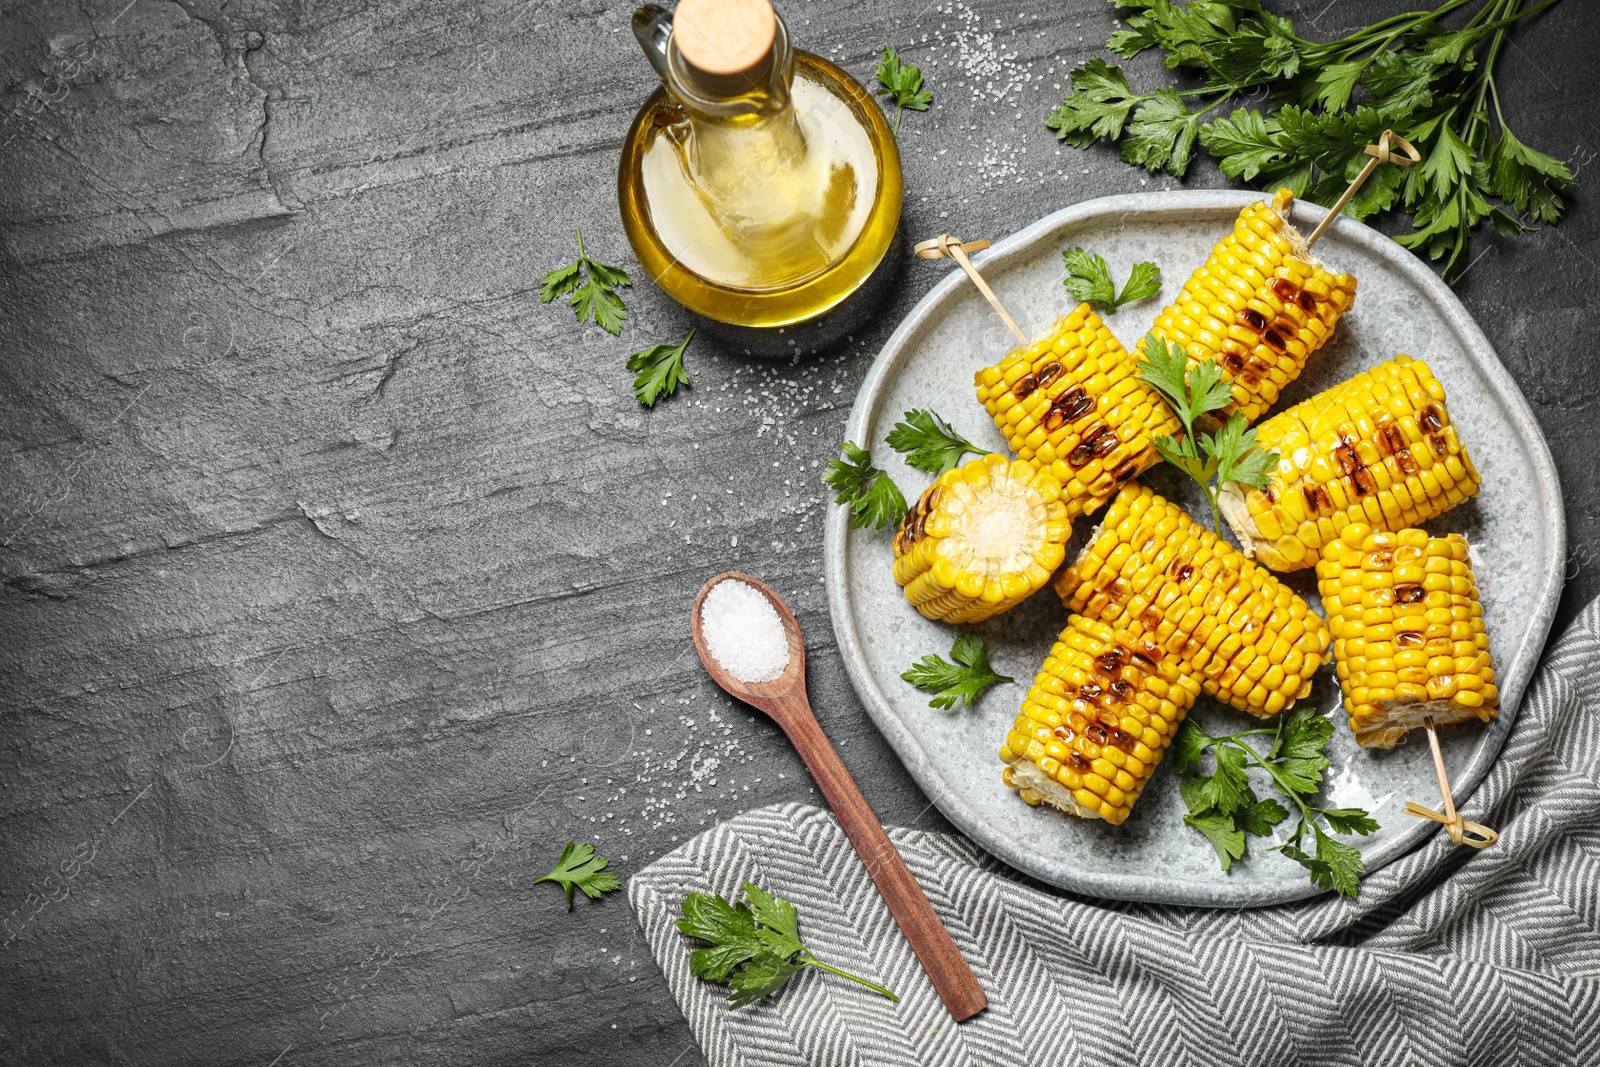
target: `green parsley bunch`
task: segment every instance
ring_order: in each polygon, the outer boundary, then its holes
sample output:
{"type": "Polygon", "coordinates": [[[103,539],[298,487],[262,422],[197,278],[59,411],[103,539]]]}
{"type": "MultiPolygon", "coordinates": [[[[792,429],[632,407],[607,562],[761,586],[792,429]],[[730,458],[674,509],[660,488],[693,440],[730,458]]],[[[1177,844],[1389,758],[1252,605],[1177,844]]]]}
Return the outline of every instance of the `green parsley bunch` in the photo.
{"type": "Polygon", "coordinates": [[[1196,72],[1201,84],[1136,94],[1120,68],[1097,58],[1070,72],[1073,91],[1046,119],[1060,139],[1084,148],[1101,139],[1120,143],[1123,161],[1183,176],[1197,144],[1217,160],[1224,174],[1272,188],[1283,186],[1309,201],[1331,205],[1368,160],[1363,150],[1390,127],[1424,153],[1420,166],[1378,168],[1345,210],[1359,220],[1401,206],[1411,215],[1411,231],[1395,238],[1403,245],[1444,263],[1445,278],[1456,281],[1468,265],[1464,255],[1470,234],[1485,220],[1507,235],[1558,222],[1575,182],[1567,164],[1520,141],[1506,120],[1494,72],[1513,24],[1560,1],[1486,0],[1459,26],[1448,28],[1446,18],[1470,0],[1447,0],[1436,8],[1394,15],[1334,41],[1318,42],[1299,36],[1291,20],[1268,12],[1259,0],[1110,0],[1115,7],[1135,12],[1107,42],[1108,49],[1127,59],[1153,47],[1165,52],[1165,67],[1196,72]],[[1230,102],[1249,99],[1266,91],[1268,104],[1210,116],[1230,102]]]}

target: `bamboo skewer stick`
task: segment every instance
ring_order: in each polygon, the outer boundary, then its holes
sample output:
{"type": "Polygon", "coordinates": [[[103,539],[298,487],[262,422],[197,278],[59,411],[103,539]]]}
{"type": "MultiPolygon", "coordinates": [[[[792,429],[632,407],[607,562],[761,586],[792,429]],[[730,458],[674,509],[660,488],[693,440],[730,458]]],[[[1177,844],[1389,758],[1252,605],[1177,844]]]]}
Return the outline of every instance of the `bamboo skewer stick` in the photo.
{"type": "Polygon", "coordinates": [[[1494,844],[1499,837],[1496,831],[1481,824],[1463,819],[1454,804],[1452,790],[1444,763],[1433,716],[1428,716],[1425,721],[1430,749],[1444,805],[1443,814],[1408,800],[1404,807],[1404,813],[1442,823],[1453,842],[1481,849],[1494,844]]]}
{"type": "Polygon", "coordinates": [[[932,259],[949,258],[958,263],[1016,338],[1020,344],[1026,346],[1030,340],[973,265],[965,253],[988,248],[990,243],[986,240],[963,243],[948,233],[922,242],[914,246],[915,254],[920,258],[932,259]]]}
{"type": "Polygon", "coordinates": [[[1364,152],[1371,157],[1362,169],[1306,240],[1306,247],[1314,245],[1324,232],[1341,213],[1350,200],[1375,170],[1383,163],[1392,163],[1406,169],[1422,160],[1416,147],[1387,128],[1382,134],[1377,145],[1366,146],[1364,152]],[[1391,150],[1391,144],[1396,144],[1403,150],[1404,156],[1391,150]]]}

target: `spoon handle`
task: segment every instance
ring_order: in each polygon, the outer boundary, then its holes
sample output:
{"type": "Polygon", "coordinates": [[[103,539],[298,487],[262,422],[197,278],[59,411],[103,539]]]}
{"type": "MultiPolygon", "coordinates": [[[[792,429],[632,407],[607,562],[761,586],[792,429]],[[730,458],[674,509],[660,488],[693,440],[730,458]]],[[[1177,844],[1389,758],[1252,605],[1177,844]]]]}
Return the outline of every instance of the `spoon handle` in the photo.
{"type": "Polygon", "coordinates": [[[813,776],[948,1011],[959,1023],[987,1007],[986,995],[946,929],[821,728],[803,693],[777,701],[783,713],[778,720],[813,776]]]}

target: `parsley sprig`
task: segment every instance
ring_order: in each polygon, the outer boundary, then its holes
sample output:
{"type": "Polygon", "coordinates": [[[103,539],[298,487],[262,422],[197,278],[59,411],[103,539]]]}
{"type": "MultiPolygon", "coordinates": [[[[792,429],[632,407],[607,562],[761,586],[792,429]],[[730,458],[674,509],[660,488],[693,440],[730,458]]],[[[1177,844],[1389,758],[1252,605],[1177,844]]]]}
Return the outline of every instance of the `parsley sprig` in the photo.
{"type": "Polygon", "coordinates": [[[1301,707],[1282,717],[1276,727],[1252,729],[1221,737],[1210,736],[1191,719],[1184,722],[1172,745],[1178,773],[1199,767],[1206,749],[1214,749],[1214,770],[1180,778],[1180,792],[1188,809],[1183,822],[1201,833],[1212,843],[1224,872],[1248,852],[1247,835],[1267,837],[1292,814],[1274,798],[1259,798],[1246,772],[1252,769],[1265,771],[1274,785],[1299,810],[1299,818],[1289,838],[1273,848],[1306,868],[1314,885],[1355,897],[1365,868],[1359,850],[1331,835],[1370,835],[1380,826],[1364,809],[1317,807],[1313,802],[1330,763],[1322,751],[1334,732],[1334,724],[1312,707],[1301,707]],[[1271,735],[1273,741],[1264,754],[1246,738],[1271,735]],[[1312,834],[1314,855],[1301,848],[1306,833],[1312,834]]]}
{"type": "Polygon", "coordinates": [[[958,466],[966,454],[986,454],[987,450],[976,446],[952,429],[950,425],[937,414],[928,410],[914,409],[904,413],[903,420],[895,424],[886,437],[886,443],[897,452],[904,454],[909,465],[932,474],[937,477],[958,466]]]}
{"type": "Polygon", "coordinates": [[[547,881],[555,882],[565,890],[569,911],[573,909],[574,890],[580,890],[590,899],[597,899],[604,893],[620,888],[620,881],[615,873],[605,870],[610,861],[606,858],[595,856],[595,845],[569,841],[552,870],[534,881],[533,885],[547,881]]]}
{"type": "Polygon", "coordinates": [[[731,1009],[741,1008],[781,989],[793,975],[810,966],[864,985],[896,1003],[899,997],[881,985],[822,962],[803,945],[798,936],[798,915],[794,905],[747,881],[743,886],[745,902],[736,905],[719,895],[689,893],[682,904],[682,915],[675,924],[683,934],[709,942],[711,947],[696,950],[691,957],[691,974],[709,981],[728,984],[732,992],[727,1000],[731,1009]]]}
{"type": "Polygon", "coordinates": [[[847,505],[851,511],[853,528],[869,526],[875,529],[898,523],[907,511],[907,503],[900,489],[884,471],[871,465],[870,452],[847,440],[840,447],[846,459],[831,460],[819,480],[837,491],[835,503],[847,505]]]}
{"type": "Polygon", "coordinates": [[[1426,161],[1417,167],[1379,167],[1346,208],[1358,220],[1399,206],[1411,214],[1412,230],[1396,240],[1445,264],[1446,279],[1460,278],[1469,235],[1485,220],[1509,235],[1558,221],[1575,184],[1568,164],[1522,143],[1507,123],[1494,71],[1513,24],[1558,0],[1447,0],[1436,8],[1396,14],[1334,41],[1315,42],[1298,35],[1291,20],[1272,14],[1257,0],[1112,0],[1133,12],[1106,47],[1126,59],[1153,47],[1165,52],[1165,67],[1197,71],[1201,84],[1136,94],[1119,68],[1096,57],[1070,73],[1073,92],[1045,120],[1063,140],[1083,148],[1103,138],[1120,143],[1123,161],[1183,176],[1197,143],[1229,175],[1272,188],[1284,186],[1310,201],[1331,205],[1366,160],[1363,150],[1389,127],[1416,144],[1426,161]],[[1241,107],[1225,117],[1218,109],[1260,88],[1271,92],[1266,108],[1241,107]],[[1478,8],[1459,28],[1446,28],[1444,18],[1470,2],[1478,8]]]}
{"type": "Polygon", "coordinates": [[[629,277],[623,269],[599,263],[586,255],[581,229],[577,233],[578,257],[573,263],[546,273],[541,282],[540,303],[547,303],[557,297],[570,294],[570,302],[578,323],[585,323],[591,318],[610,334],[619,335],[626,312],[624,302],[615,289],[632,285],[629,277]]]}
{"type": "Polygon", "coordinates": [[[885,45],[882,58],[876,68],[876,77],[880,87],[874,91],[880,95],[894,97],[897,108],[893,132],[897,134],[903,112],[907,109],[922,111],[928,110],[932,97],[931,92],[923,87],[923,75],[915,64],[903,64],[901,58],[893,48],[885,45]]]}
{"type": "Polygon", "coordinates": [[[1079,247],[1066,248],[1063,255],[1067,273],[1064,285],[1078,301],[1107,305],[1113,310],[1125,304],[1152,296],[1160,290],[1160,268],[1152,262],[1137,262],[1131,267],[1129,277],[1119,294],[1116,288],[1108,266],[1103,257],[1079,247]]]}
{"type": "Polygon", "coordinates": [[[1255,428],[1247,428],[1243,415],[1236,410],[1213,435],[1196,431],[1196,421],[1227,406],[1232,400],[1231,387],[1215,363],[1206,359],[1189,368],[1185,348],[1175,343],[1169,345],[1154,334],[1147,334],[1141,344],[1140,378],[1158,390],[1184,426],[1181,438],[1165,434],[1151,442],[1162,458],[1192,477],[1203,489],[1212,508],[1214,526],[1220,536],[1222,528],[1219,503],[1221,487],[1231,481],[1257,488],[1266,488],[1279,461],[1278,452],[1260,448],[1255,428]]]}
{"type": "Polygon", "coordinates": [[[902,679],[923,691],[937,694],[928,702],[930,707],[941,710],[953,708],[959,699],[970,707],[982,691],[995,684],[1015,681],[1011,677],[1000,675],[990,667],[983,637],[976,633],[966,633],[956,638],[949,653],[954,663],[932,654],[924,657],[901,675],[902,679]]]}
{"type": "Polygon", "coordinates": [[[652,408],[661,397],[673,394],[680,385],[687,387],[691,385],[683,360],[685,351],[695,334],[691,328],[685,339],[677,345],[659,344],[630,356],[627,362],[627,369],[637,372],[634,383],[635,394],[639,403],[652,408]]]}

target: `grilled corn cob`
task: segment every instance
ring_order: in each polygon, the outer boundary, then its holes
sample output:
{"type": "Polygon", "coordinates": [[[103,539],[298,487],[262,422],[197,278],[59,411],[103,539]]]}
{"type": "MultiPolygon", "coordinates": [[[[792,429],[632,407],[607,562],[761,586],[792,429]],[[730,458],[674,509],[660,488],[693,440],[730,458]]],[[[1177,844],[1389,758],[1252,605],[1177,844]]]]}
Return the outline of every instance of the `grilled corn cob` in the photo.
{"type": "Polygon", "coordinates": [[[945,473],[909,508],[894,539],[894,575],[909,601],[927,618],[953,623],[976,623],[1010,609],[1046,584],[1063,560],[1071,524],[1059,499],[1060,485],[1052,476],[1028,461],[1009,461],[999,454],[988,454],[945,473]]]}
{"type": "Polygon", "coordinates": [[[1445,391],[1425,363],[1402,354],[1263,422],[1257,429],[1261,447],[1280,452],[1278,470],[1267,489],[1247,489],[1233,482],[1221,488],[1221,508],[1248,554],[1274,570],[1287,571],[1316,565],[1324,545],[1334,540],[1347,523],[1360,522],[1384,531],[1419,525],[1475,494],[1481,480],[1456,434],[1445,405],[1445,391]]]}
{"type": "Polygon", "coordinates": [[[1223,419],[1238,409],[1252,423],[1275,402],[1281,390],[1300,374],[1309,355],[1324,343],[1355,296],[1356,278],[1329,270],[1313,257],[1288,217],[1293,195],[1281,188],[1270,201],[1253,202],[1241,212],[1231,233],[1215,246],[1208,260],[1191,275],[1176,301],[1157,316],[1152,330],[1165,341],[1185,346],[1192,364],[1202,360],[1215,361],[1233,390],[1234,403],[1220,414],[1223,419]]]}
{"type": "Polygon", "coordinates": [[[1419,528],[1387,532],[1353,521],[1327,549],[1317,567],[1318,584],[1334,639],[1336,667],[1355,740],[1364,747],[1392,748],[1402,736],[1431,716],[1438,726],[1477,718],[1486,722],[1496,715],[1498,691],[1466,540],[1462,536],[1430,537],[1419,528]]]}
{"type": "Polygon", "coordinates": [[[1138,379],[1138,358],[1128,352],[1087,304],[1081,304],[1045,338],[1011,352],[1000,364],[980,370],[975,377],[976,392],[1018,458],[1036,461],[1060,482],[1069,520],[1101,506],[1122,483],[1159,461],[1151,439],[1180,431],[1180,424],[1153,388],[1138,379]]]}
{"type": "Polygon", "coordinates": [[[1031,805],[1045,802],[1070,813],[1122,824],[1200,690],[1198,679],[1180,672],[1174,660],[1148,644],[1117,633],[1106,624],[1073,615],[1046,658],[1000,751],[1003,781],[1031,805]]]}
{"type": "Polygon", "coordinates": [[[1202,690],[1239,709],[1260,717],[1275,715],[1309,693],[1314,672],[1326,659],[1330,631],[1304,601],[1270,573],[1196,523],[1180,508],[1141,485],[1129,485],[1116,496],[1100,528],[1077,559],[1056,578],[1056,589],[1071,610],[1099,620],[1136,640],[1148,640],[1177,659],[1177,668],[1200,676],[1202,690]]]}

